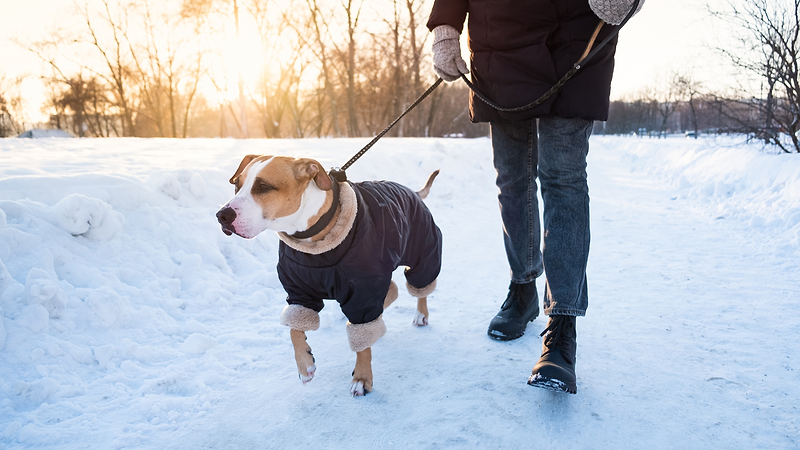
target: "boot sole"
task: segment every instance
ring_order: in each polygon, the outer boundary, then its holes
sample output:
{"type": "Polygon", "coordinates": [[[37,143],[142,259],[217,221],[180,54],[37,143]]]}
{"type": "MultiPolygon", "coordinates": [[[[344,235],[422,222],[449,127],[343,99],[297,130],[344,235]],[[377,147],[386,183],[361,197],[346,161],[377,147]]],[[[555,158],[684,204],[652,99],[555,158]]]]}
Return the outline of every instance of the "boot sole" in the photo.
{"type": "Polygon", "coordinates": [[[518,334],[514,335],[505,335],[498,331],[494,330],[491,330],[486,333],[492,339],[500,341],[509,341],[517,339],[524,335],[525,330],[518,334]]]}
{"type": "Polygon", "coordinates": [[[501,341],[509,341],[517,339],[523,336],[527,328],[527,324],[532,322],[538,317],[539,313],[538,308],[537,311],[525,324],[520,333],[513,335],[506,335],[499,331],[490,329],[487,332],[487,334],[490,338],[501,341]]]}
{"type": "Polygon", "coordinates": [[[531,386],[556,392],[560,392],[572,394],[577,394],[577,388],[576,384],[569,384],[559,380],[547,378],[537,374],[538,375],[533,375],[528,379],[527,384],[531,386]]]}

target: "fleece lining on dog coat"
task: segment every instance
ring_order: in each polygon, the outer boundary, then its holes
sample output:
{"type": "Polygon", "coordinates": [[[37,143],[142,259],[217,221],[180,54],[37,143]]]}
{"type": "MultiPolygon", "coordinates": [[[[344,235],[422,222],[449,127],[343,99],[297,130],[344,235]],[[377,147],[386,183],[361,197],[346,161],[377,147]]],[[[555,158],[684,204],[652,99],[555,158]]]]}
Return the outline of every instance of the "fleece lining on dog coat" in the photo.
{"type": "Polygon", "coordinates": [[[343,240],[335,247],[322,253],[314,254],[302,251],[302,246],[286,244],[292,239],[282,234],[279,252],[278,273],[280,280],[288,294],[287,302],[291,305],[300,305],[318,312],[324,307],[323,299],[334,299],[338,301],[344,314],[352,324],[363,324],[377,319],[383,311],[383,304],[390,287],[392,273],[398,266],[407,266],[405,274],[409,286],[420,289],[433,285],[441,269],[442,236],[430,212],[417,193],[402,185],[386,181],[350,183],[342,188],[350,187],[355,195],[356,212],[354,221],[343,240]]]}

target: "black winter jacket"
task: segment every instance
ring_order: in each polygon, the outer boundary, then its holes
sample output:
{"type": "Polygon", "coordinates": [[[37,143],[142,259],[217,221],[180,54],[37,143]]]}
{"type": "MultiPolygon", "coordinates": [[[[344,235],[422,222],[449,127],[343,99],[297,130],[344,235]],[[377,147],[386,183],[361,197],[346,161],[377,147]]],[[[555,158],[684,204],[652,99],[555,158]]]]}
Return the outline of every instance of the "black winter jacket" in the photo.
{"type": "MultiPolygon", "coordinates": [[[[471,77],[478,90],[494,102],[504,107],[522,106],[536,100],[569,71],[582,55],[596,26],[600,20],[591,10],[587,0],[435,0],[427,26],[431,30],[446,23],[461,31],[466,18],[469,14],[468,30],[471,55],[471,77]]],[[[607,120],[610,90],[617,38],[616,37],[596,55],[555,95],[537,107],[523,112],[509,113],[499,112],[470,94],[470,117],[473,122],[489,122],[501,119],[513,121],[555,115],[566,118],[581,118],[591,120],[607,120]]],[[[614,28],[605,24],[595,43],[601,42],[614,28]]]]}
{"type": "Polygon", "coordinates": [[[425,288],[437,279],[441,266],[442,236],[430,212],[417,193],[400,184],[386,181],[350,183],[356,195],[357,211],[354,223],[341,244],[329,251],[314,255],[295,250],[282,241],[279,250],[278,276],[288,294],[287,303],[300,305],[319,312],[323,307],[323,299],[336,299],[340,304],[343,312],[352,324],[371,322],[379,317],[383,310],[383,303],[390,286],[392,273],[399,266],[407,266],[405,276],[410,285],[417,288],[425,288]]]}

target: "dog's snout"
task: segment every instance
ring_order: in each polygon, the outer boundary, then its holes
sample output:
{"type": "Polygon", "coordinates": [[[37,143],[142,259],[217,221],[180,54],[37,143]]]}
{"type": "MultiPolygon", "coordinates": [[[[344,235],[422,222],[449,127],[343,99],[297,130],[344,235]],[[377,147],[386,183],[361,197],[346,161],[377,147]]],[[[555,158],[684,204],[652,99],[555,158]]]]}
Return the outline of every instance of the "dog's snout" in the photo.
{"type": "Polygon", "coordinates": [[[218,220],[222,227],[222,231],[228,236],[232,235],[235,231],[233,224],[234,220],[236,219],[237,215],[234,209],[230,207],[225,207],[218,211],[216,216],[218,220]]]}
{"type": "Polygon", "coordinates": [[[236,219],[237,215],[234,209],[230,207],[223,207],[216,215],[216,216],[220,224],[225,225],[231,225],[234,221],[236,219]]]}
{"type": "Polygon", "coordinates": [[[237,216],[233,208],[229,207],[225,207],[217,212],[216,216],[220,224],[229,225],[233,223],[237,216]]]}

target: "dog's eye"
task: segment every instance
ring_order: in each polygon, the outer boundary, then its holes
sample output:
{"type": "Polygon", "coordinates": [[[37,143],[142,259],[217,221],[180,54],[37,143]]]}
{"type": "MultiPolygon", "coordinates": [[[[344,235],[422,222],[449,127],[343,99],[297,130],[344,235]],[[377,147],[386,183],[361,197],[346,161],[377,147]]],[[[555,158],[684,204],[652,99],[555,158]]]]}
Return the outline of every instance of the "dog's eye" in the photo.
{"type": "Polygon", "coordinates": [[[258,193],[266,193],[270,191],[275,190],[275,187],[269,184],[265,183],[258,183],[255,187],[254,191],[258,193]]]}

